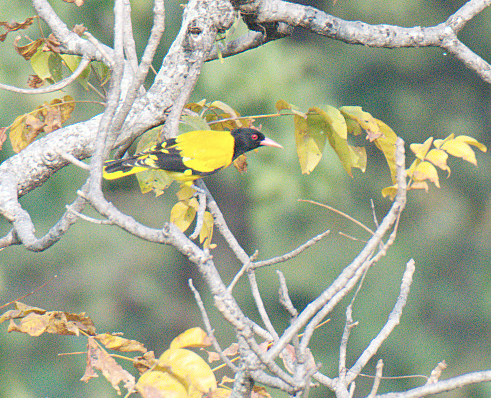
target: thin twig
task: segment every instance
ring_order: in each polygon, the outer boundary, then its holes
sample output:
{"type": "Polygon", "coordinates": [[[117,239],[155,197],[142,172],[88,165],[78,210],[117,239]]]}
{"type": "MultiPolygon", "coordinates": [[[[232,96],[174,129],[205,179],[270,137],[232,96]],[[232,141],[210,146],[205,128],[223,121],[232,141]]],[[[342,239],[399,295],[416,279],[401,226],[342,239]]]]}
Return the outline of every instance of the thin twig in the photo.
{"type": "Polygon", "coordinates": [[[350,221],[351,221],[365,230],[372,235],[375,233],[369,228],[359,221],[350,216],[343,212],[330,206],[317,202],[316,201],[299,199],[298,201],[300,202],[304,202],[314,204],[318,206],[323,207],[329,210],[342,216],[350,221]]]}
{"type": "Polygon", "coordinates": [[[206,193],[198,187],[196,187],[196,193],[195,193],[198,197],[198,203],[199,203],[197,215],[197,220],[194,232],[188,237],[192,240],[196,239],[199,235],[203,226],[204,220],[204,215],[206,208],[206,193]]]}
{"type": "Polygon", "coordinates": [[[90,165],[81,161],[71,154],[65,152],[59,151],[60,156],[64,159],[78,167],[85,170],[90,170],[90,165]]]}
{"type": "Polygon", "coordinates": [[[281,305],[285,308],[292,318],[298,317],[298,312],[295,307],[294,307],[289,295],[288,289],[285,278],[283,274],[280,270],[276,270],[279,280],[279,301],[281,305]]]}
{"type": "Polygon", "coordinates": [[[278,335],[271,322],[264,305],[257,283],[256,276],[254,270],[248,270],[247,275],[248,273],[249,282],[251,289],[252,294],[262,321],[267,331],[270,333],[274,340],[278,340],[278,335]]]}
{"type": "Polygon", "coordinates": [[[302,311],[299,315],[296,323],[292,325],[285,331],[277,342],[272,346],[268,352],[272,357],[276,357],[299,331],[305,325],[305,333],[300,344],[307,346],[315,328],[322,319],[318,318],[314,322],[312,318],[317,312],[321,312],[327,315],[344,297],[355,285],[356,281],[361,277],[364,271],[364,267],[368,266],[367,261],[371,256],[383,237],[394,224],[397,220],[405,205],[406,199],[406,181],[404,147],[404,141],[398,137],[396,144],[396,165],[398,188],[394,203],[377,230],[359,254],[348,267],[346,267],[336,280],[302,311]]]}
{"type": "Polygon", "coordinates": [[[432,371],[426,383],[427,384],[433,384],[437,382],[440,378],[443,372],[447,367],[446,361],[442,361],[437,364],[437,365],[432,371]]]}
{"type": "Polygon", "coordinates": [[[327,229],[326,231],[313,237],[295,249],[283,255],[279,256],[266,260],[255,262],[251,264],[250,269],[256,269],[267,266],[270,266],[278,263],[285,262],[297,256],[305,250],[309,248],[326,236],[331,232],[327,229]]]}
{"type": "Polygon", "coordinates": [[[198,291],[194,286],[192,279],[189,279],[188,282],[190,288],[193,293],[204,323],[205,328],[214,348],[222,360],[233,372],[237,372],[237,368],[232,362],[224,353],[219,344],[214,334],[214,330],[213,329],[205,307],[200,295],[198,291]]]}
{"type": "Polygon", "coordinates": [[[109,220],[104,220],[98,219],[88,216],[85,215],[73,209],[72,205],[67,205],[65,206],[67,210],[67,211],[86,221],[96,224],[101,225],[113,225],[114,223],[109,220]]]}
{"type": "Polygon", "coordinates": [[[375,398],[379,388],[383,373],[383,368],[384,364],[382,359],[379,359],[376,366],[376,372],[374,380],[371,391],[367,398],[375,398]]]}
{"type": "Polygon", "coordinates": [[[107,63],[110,68],[114,68],[115,61],[114,60],[108,53],[98,40],[89,32],[85,30],[84,35],[88,40],[91,44],[93,44],[96,49],[101,53],[104,58],[105,63],[107,63]]]}
{"type": "Polygon", "coordinates": [[[472,372],[448,379],[432,384],[428,384],[402,392],[394,392],[378,395],[377,398],[419,398],[431,395],[453,390],[473,384],[477,384],[491,381],[491,370],[472,372]]]}
{"type": "Polygon", "coordinates": [[[346,378],[350,381],[354,380],[368,362],[376,353],[382,344],[387,338],[396,326],[399,324],[402,312],[406,304],[412,282],[412,278],[415,268],[414,260],[412,258],[407,264],[402,280],[399,296],[394,307],[389,315],[387,322],[374,339],[369,344],[349,371],[346,378]]]}
{"type": "Polygon", "coordinates": [[[5,90],[21,94],[44,94],[53,92],[61,90],[69,85],[77,79],[84,71],[91,61],[89,58],[83,57],[82,58],[78,66],[72,74],[64,79],[59,81],[58,82],[46,87],[35,88],[31,89],[24,89],[0,83],[0,88],[5,90]]]}

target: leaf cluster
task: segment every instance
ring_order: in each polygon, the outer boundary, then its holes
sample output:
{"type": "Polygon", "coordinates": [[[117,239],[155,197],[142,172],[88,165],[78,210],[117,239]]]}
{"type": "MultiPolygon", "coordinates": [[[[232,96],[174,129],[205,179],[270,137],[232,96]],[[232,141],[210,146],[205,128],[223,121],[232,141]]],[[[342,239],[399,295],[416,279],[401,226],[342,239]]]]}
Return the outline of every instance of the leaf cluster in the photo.
{"type": "Polygon", "coordinates": [[[23,333],[36,337],[46,333],[64,335],[87,336],[86,369],[81,381],[87,382],[91,379],[98,377],[98,371],[109,381],[114,389],[121,395],[120,382],[129,393],[137,391],[145,398],[174,396],[180,398],[192,397],[197,398],[207,394],[211,397],[229,397],[230,389],[219,388],[213,371],[203,358],[187,348],[203,348],[211,345],[210,339],[201,328],[193,328],[184,332],[172,340],[169,348],[157,360],[152,350],[148,351],[143,344],[137,341],[124,338],[119,334],[97,333],[93,322],[85,313],[75,314],[63,311],[49,311],[19,302],[14,302],[15,309],[6,312],[0,316],[0,323],[10,321],[8,331],[23,333]],[[131,361],[140,374],[138,379],[126,370],[117,362],[116,358],[131,361]],[[110,354],[108,350],[124,353],[139,352],[143,355],[131,358],[118,354],[110,354]]]}
{"type": "MultiPolygon", "coordinates": [[[[447,178],[452,174],[447,162],[449,155],[461,158],[477,166],[477,161],[472,146],[476,147],[483,152],[487,151],[487,147],[475,139],[466,135],[455,136],[454,134],[450,134],[447,138],[434,140],[433,137],[428,138],[424,143],[420,144],[415,143],[410,145],[411,151],[415,154],[416,158],[406,172],[410,180],[408,186],[408,190],[421,189],[428,191],[428,181],[432,182],[436,187],[440,188],[438,172],[436,167],[448,172],[447,178]]],[[[397,191],[397,184],[382,190],[383,197],[387,196],[394,198],[397,191]]]]}
{"type": "Polygon", "coordinates": [[[34,141],[40,133],[49,133],[57,129],[61,128],[64,123],[70,118],[75,107],[75,101],[71,96],[66,95],[61,99],[54,99],[49,103],[45,102],[34,110],[25,114],[18,116],[9,127],[2,128],[4,135],[7,129],[10,129],[10,140],[14,151],[18,153],[34,141]]]}

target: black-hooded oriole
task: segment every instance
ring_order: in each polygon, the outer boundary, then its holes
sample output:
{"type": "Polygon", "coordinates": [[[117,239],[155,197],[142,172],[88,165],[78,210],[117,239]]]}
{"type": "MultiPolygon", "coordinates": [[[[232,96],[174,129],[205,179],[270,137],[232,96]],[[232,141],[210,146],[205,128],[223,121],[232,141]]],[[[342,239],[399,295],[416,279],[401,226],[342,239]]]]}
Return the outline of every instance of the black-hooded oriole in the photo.
{"type": "Polygon", "coordinates": [[[280,144],[266,137],[260,131],[249,128],[238,128],[231,131],[220,131],[206,130],[192,131],[164,141],[146,150],[125,159],[106,161],[103,168],[103,175],[105,179],[116,179],[150,169],[160,169],[166,171],[172,179],[184,182],[193,181],[197,179],[214,173],[228,166],[239,156],[260,146],[269,146],[283,148],[280,144]]]}

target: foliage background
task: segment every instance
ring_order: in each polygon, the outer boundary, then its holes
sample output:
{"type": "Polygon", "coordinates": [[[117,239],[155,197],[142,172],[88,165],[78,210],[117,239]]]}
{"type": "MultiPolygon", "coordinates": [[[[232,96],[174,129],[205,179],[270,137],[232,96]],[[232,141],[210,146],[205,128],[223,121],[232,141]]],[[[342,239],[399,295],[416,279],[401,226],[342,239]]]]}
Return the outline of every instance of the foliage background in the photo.
{"type": "MultiPolygon", "coordinates": [[[[396,298],[405,263],[413,256],[418,269],[403,320],[376,358],[384,358],[385,375],[427,374],[444,358],[448,364],[447,376],[490,367],[491,283],[489,276],[491,249],[490,155],[477,153],[479,168],[462,161],[451,162],[452,176],[441,181],[442,189],[431,187],[429,193],[410,191],[408,205],[401,221],[398,239],[386,258],[369,272],[353,314],[361,322],[352,334],[349,355],[353,360],[383,324],[396,298]]],[[[310,105],[359,105],[391,126],[407,143],[422,142],[428,137],[443,138],[452,133],[470,135],[490,147],[490,87],[465,67],[436,48],[377,50],[335,42],[297,30],[293,37],[205,66],[192,99],[222,100],[246,115],[273,113],[275,100],[284,99],[306,110],[310,105]]],[[[265,149],[249,156],[249,172],[243,176],[230,169],[205,179],[233,230],[251,255],[257,248],[261,259],[284,253],[323,230],[331,228],[332,234],[295,260],[279,266],[286,276],[296,308],[303,309],[354,256],[363,244],[337,235],[339,230],[365,240],[366,234],[342,218],[296,200],[311,199],[334,206],[372,227],[371,199],[380,218],[390,205],[379,190],[391,183],[381,155],[369,148],[369,166],[365,175],[356,171],[354,180],[347,175],[328,147],[319,167],[309,176],[301,175],[295,152],[292,119],[285,117],[262,121],[264,132],[284,145],[285,151],[265,149]]],[[[186,282],[191,277],[200,288],[200,275],[173,249],[141,242],[118,229],[79,221],[59,243],[44,253],[31,253],[18,246],[0,252],[0,298],[3,303],[22,296],[57,274],[56,280],[24,301],[43,308],[88,313],[100,331],[123,331],[126,337],[140,340],[159,355],[177,333],[202,323],[186,282]]],[[[84,351],[84,339],[46,335],[38,338],[6,333],[7,325],[1,325],[0,344],[0,397],[56,397],[115,396],[114,392],[102,378],[85,385],[79,381],[85,367],[83,356],[56,356],[61,352],[84,351]]],[[[435,24],[445,20],[464,1],[377,0],[340,0],[310,3],[340,18],[406,26],[435,24]]],[[[20,200],[34,216],[39,236],[57,220],[86,177],[86,172],[71,166],[59,172],[44,185],[20,200]]],[[[107,197],[137,219],[156,227],[168,220],[170,208],[176,199],[172,190],[160,198],[140,194],[134,178],[106,184],[107,197]]],[[[97,37],[111,46],[112,1],[88,2],[81,8],[55,0],[51,3],[69,26],[81,22],[97,37]]],[[[320,329],[313,343],[314,353],[326,372],[337,368],[337,353],[344,316],[342,308],[332,315],[332,322],[320,329]]],[[[0,81],[23,87],[31,70],[11,46],[15,32],[1,45],[0,81]]],[[[491,10],[487,9],[466,26],[460,37],[486,60],[490,60],[491,10]]],[[[17,116],[60,94],[30,97],[0,91],[0,126],[8,125],[17,116]]],[[[275,268],[259,271],[263,296],[277,326],[287,326],[288,318],[277,302],[277,280],[275,268]]],[[[141,52],[151,25],[151,0],[133,1],[135,36],[141,52]]],[[[173,2],[167,2],[166,38],[153,65],[157,68],[179,27],[181,8],[173,2]]],[[[27,0],[3,0],[0,4],[0,19],[21,21],[34,13],[27,0]]],[[[217,234],[214,256],[225,276],[231,279],[240,266],[217,234]]],[[[491,386],[482,385],[444,395],[448,397],[489,397],[491,386]]],[[[381,392],[422,383],[421,378],[382,382],[381,392]]],[[[237,300],[256,313],[245,282],[235,288],[237,300]]],[[[73,121],[82,120],[101,111],[97,105],[78,105],[73,121]]],[[[215,313],[211,318],[220,338],[229,343],[230,333],[215,313]]],[[[66,91],[78,99],[96,98],[75,87],[66,91]]],[[[0,161],[13,154],[8,143],[0,154],[0,161]]],[[[366,394],[371,383],[368,378],[366,386],[358,386],[358,394],[366,394]]],[[[8,232],[9,224],[0,222],[0,233],[8,232]]],[[[30,38],[38,37],[35,25],[29,31],[30,38]]],[[[326,396],[321,388],[311,396],[326,396]]],[[[375,363],[364,371],[373,374],[375,363]]]]}

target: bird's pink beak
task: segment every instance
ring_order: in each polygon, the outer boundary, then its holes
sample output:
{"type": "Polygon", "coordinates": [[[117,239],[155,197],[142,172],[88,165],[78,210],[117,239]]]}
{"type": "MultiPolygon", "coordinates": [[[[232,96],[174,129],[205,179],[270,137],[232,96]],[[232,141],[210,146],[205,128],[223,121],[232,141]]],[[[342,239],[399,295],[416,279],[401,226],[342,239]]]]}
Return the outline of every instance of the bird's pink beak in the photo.
{"type": "Polygon", "coordinates": [[[265,139],[261,141],[260,145],[267,146],[275,147],[279,148],[284,149],[280,144],[271,139],[267,138],[265,138],[265,139]]]}

